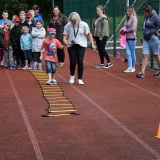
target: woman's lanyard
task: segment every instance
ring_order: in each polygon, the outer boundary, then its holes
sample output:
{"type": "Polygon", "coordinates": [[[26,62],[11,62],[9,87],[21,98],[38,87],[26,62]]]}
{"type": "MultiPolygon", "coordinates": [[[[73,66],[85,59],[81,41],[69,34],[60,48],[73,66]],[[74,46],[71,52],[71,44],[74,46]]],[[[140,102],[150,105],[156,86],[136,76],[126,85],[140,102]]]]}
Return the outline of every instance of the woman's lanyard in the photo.
{"type": "Polygon", "coordinates": [[[75,40],[78,34],[79,29],[79,25],[78,24],[77,32],[75,31],[74,24],[73,26],[74,32],[75,40]]]}

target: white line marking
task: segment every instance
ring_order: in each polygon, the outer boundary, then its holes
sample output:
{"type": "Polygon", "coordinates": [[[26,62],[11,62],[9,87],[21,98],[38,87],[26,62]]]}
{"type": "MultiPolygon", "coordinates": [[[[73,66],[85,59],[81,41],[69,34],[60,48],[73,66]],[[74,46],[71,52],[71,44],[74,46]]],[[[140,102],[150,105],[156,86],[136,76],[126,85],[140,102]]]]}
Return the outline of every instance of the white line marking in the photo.
{"type": "MultiPolygon", "coordinates": [[[[73,85],[70,86],[75,90],[87,100],[98,109],[103,113],[112,121],[116,124],[126,132],[134,139],[143,146],[147,150],[153,155],[157,158],[159,158],[156,160],[160,160],[160,154],[156,151],[153,149],[146,143],[135,134],[124,125],[119,121],[115,118],[109,113],[105,110],[99,105],[85,94],[76,87],[73,85]]],[[[64,81],[67,83],[69,82],[63,77],[59,74],[57,72],[57,76],[58,76],[64,81]]]]}
{"type": "Polygon", "coordinates": [[[37,141],[32,128],[31,126],[27,115],[21,100],[16,89],[12,79],[7,69],[6,72],[6,73],[10,82],[12,89],[16,98],[17,102],[19,106],[19,108],[21,112],[24,122],[26,126],[31,140],[34,148],[34,150],[36,154],[38,160],[44,160],[41,152],[37,141]]]}
{"type": "MultiPolygon", "coordinates": [[[[133,83],[128,81],[113,74],[108,72],[107,71],[103,69],[98,69],[104,72],[113,77],[118,79],[131,85],[135,87],[148,93],[159,98],[160,98],[160,95],[156,94],[155,93],[141,87],[133,83]]],[[[85,61],[84,63],[85,63],[93,67],[96,67],[90,63],[85,61]]]]}

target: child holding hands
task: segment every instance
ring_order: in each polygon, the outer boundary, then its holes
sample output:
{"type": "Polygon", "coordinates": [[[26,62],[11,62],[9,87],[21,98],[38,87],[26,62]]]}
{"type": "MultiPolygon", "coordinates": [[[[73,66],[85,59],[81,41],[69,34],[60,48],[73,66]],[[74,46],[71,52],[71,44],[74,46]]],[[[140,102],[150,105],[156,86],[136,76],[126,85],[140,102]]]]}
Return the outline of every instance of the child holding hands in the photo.
{"type": "Polygon", "coordinates": [[[57,54],[57,48],[62,49],[63,49],[64,46],[60,43],[60,41],[55,38],[56,30],[54,28],[50,28],[46,31],[48,32],[48,36],[43,42],[41,48],[41,53],[40,60],[41,58],[41,61],[43,56],[45,61],[46,67],[46,71],[48,75],[49,80],[47,82],[48,85],[57,84],[57,81],[55,79],[56,67],[58,59],[57,54]]]}

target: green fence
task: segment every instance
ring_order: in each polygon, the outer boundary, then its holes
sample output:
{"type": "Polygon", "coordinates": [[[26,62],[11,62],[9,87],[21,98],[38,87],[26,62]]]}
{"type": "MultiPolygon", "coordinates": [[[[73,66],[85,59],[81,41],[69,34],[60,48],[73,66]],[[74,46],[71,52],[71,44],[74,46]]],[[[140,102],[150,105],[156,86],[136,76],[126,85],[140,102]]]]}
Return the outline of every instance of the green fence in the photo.
{"type": "MultiPolygon", "coordinates": [[[[105,11],[106,9],[106,14],[109,18],[109,22],[110,28],[109,26],[110,32],[110,41],[114,41],[113,45],[114,47],[114,56],[116,56],[116,42],[118,39],[118,32],[120,28],[124,25],[125,19],[125,10],[127,2],[127,0],[86,0],[63,0],[63,11],[66,16],[67,16],[72,12],[74,11],[79,13],[83,21],[87,22],[89,24],[91,31],[92,29],[92,25],[94,18],[96,15],[96,6],[101,5],[105,5],[106,3],[105,11]]],[[[129,5],[134,7],[136,11],[138,19],[138,25],[137,34],[137,38],[140,39],[142,38],[142,26],[144,15],[143,16],[143,11],[142,9],[145,4],[149,4],[152,5],[153,9],[159,14],[159,4],[160,4],[159,0],[129,0],[129,5]]],[[[151,67],[153,67],[153,56],[152,58],[151,67]]]]}

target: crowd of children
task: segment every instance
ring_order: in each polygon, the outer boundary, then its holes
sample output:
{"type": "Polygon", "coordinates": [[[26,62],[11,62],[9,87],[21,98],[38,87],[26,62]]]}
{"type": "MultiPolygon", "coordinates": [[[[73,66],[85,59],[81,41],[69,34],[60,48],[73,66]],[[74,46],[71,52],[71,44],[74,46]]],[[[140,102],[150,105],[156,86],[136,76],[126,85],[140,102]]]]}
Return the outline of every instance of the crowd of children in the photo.
{"type": "Polygon", "coordinates": [[[19,12],[19,16],[17,15],[13,15],[11,20],[7,19],[9,15],[7,10],[2,11],[2,18],[0,21],[0,66],[4,66],[8,69],[34,69],[34,70],[38,69],[42,69],[40,57],[40,51],[41,45],[45,37],[46,33],[46,32],[43,26],[44,24],[43,20],[40,14],[39,13],[39,7],[38,5],[34,5],[32,10],[30,10],[26,13],[25,11],[21,11],[19,12]]]}

